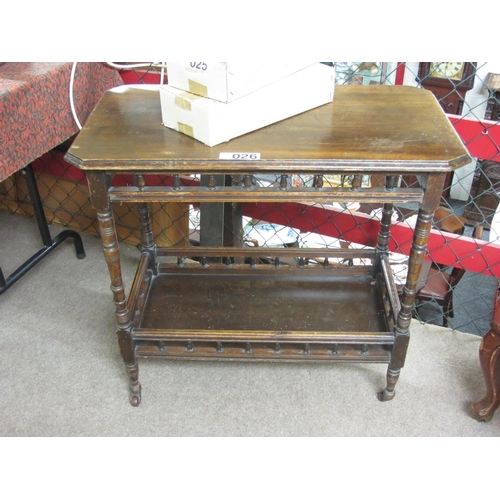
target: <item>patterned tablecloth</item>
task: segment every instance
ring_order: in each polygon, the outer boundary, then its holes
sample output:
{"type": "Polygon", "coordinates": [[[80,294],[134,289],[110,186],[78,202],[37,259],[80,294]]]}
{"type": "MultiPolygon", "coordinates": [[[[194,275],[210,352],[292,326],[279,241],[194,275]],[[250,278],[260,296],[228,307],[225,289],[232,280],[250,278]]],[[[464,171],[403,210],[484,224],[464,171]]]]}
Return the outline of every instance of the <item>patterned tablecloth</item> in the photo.
{"type": "MultiPolygon", "coordinates": [[[[73,136],[79,129],[71,111],[70,98],[70,85],[72,62],[41,62],[14,62],[0,64],[0,182],[45,153],[73,136]]],[[[87,63],[83,62],[76,65],[73,88],[73,100],[77,117],[82,126],[104,92],[109,89],[124,84],[118,71],[103,63],[95,62],[87,63]]]]}

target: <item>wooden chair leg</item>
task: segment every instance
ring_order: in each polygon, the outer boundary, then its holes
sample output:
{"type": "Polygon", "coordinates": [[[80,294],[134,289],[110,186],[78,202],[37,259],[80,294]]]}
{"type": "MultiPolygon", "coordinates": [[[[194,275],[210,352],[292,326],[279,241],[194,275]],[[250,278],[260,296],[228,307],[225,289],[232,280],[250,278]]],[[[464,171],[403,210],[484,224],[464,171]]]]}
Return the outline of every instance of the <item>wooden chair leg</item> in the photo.
{"type": "Polygon", "coordinates": [[[486,396],[479,402],[472,404],[472,410],[474,415],[478,420],[487,421],[491,419],[495,411],[500,405],[500,332],[492,328],[484,337],[480,347],[479,356],[487,390],[486,396]]]}
{"type": "Polygon", "coordinates": [[[495,411],[500,405],[500,288],[496,297],[493,315],[492,327],[482,340],[479,351],[479,356],[487,391],[486,396],[479,402],[472,404],[472,411],[475,418],[486,422],[492,418],[495,411]]]}

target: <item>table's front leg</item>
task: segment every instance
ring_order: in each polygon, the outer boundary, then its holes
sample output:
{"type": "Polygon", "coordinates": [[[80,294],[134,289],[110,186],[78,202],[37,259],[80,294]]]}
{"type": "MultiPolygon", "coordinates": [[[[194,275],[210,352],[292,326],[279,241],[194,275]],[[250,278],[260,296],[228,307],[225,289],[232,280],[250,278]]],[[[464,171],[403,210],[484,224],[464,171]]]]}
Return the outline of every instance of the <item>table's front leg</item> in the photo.
{"type": "Polygon", "coordinates": [[[401,308],[397,318],[395,329],[395,339],[387,374],[387,386],[378,396],[380,401],[385,401],[393,399],[395,395],[395,387],[399,378],[401,370],[404,365],[410,337],[410,326],[412,315],[412,311],[419,283],[422,264],[426,255],[427,245],[432,226],[434,213],[438,206],[441,198],[445,174],[429,174],[423,203],[419,211],[409,260],[408,274],[401,301],[401,308]]]}
{"type": "Polygon", "coordinates": [[[131,325],[130,313],[127,306],[127,299],[122,274],[119,248],[112,207],[108,193],[110,177],[102,172],[89,172],[87,175],[92,205],[96,209],[99,228],[104,255],[108,268],[115,307],[115,313],[117,324],[117,332],[120,350],[129,377],[130,387],[130,400],[132,405],[136,406],[140,403],[141,395],[141,387],[138,380],[138,365],[131,334],[131,325]]]}

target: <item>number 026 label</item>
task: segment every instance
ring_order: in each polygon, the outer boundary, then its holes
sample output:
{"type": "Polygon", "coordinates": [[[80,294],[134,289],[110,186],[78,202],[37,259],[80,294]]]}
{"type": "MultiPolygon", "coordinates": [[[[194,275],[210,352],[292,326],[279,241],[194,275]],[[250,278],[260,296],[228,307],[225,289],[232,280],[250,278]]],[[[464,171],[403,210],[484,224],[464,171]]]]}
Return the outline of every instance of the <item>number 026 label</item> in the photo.
{"type": "Polygon", "coordinates": [[[223,152],[219,154],[219,159],[224,160],[260,160],[260,153],[235,153],[223,152]]]}

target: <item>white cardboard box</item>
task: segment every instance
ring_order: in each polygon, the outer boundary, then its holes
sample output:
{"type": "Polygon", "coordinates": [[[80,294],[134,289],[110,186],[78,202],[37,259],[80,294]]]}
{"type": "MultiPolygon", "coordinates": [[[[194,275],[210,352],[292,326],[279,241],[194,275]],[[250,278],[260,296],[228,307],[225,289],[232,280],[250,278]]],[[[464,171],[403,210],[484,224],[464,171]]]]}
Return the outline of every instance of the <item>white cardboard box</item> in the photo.
{"type": "Polygon", "coordinates": [[[223,102],[231,102],[302,69],[315,64],[315,61],[296,61],[292,62],[257,63],[241,62],[167,62],[168,85],[198,95],[223,102]]]}
{"type": "Polygon", "coordinates": [[[316,63],[310,66],[232,102],[226,103],[198,96],[167,85],[160,86],[162,121],[164,125],[192,137],[209,146],[213,146],[287,118],[314,108],[332,101],[334,93],[335,70],[332,66],[316,63]]]}

